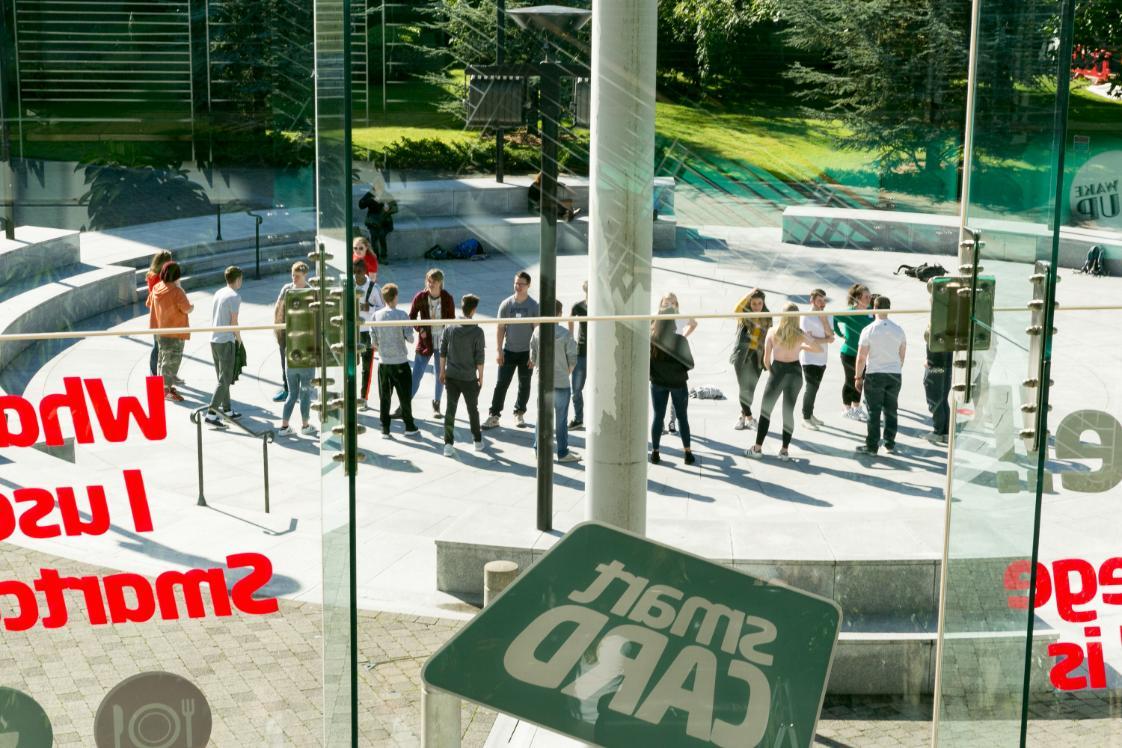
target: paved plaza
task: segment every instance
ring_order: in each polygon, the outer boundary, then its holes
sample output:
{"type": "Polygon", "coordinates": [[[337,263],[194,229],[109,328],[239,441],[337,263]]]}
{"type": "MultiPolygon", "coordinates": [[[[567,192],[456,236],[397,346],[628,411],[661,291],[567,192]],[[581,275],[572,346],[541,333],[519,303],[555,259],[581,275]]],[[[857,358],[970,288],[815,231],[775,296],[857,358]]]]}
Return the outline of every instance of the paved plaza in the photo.
{"type": "MultiPolygon", "coordinates": [[[[214,382],[208,335],[197,333],[187,345],[183,370],[185,403],[169,406],[168,439],[152,443],[135,434],[126,443],[77,445],[72,461],[31,449],[0,449],[0,483],[5,493],[18,487],[105,486],[113,523],[106,535],[41,541],[15,536],[0,553],[3,578],[30,580],[41,565],[76,574],[95,567],[155,575],[166,570],[221,567],[228,553],[260,551],[275,564],[269,592],[283,598],[281,615],[97,627],[78,622],[63,630],[9,636],[4,671],[18,664],[21,687],[69,711],[57,727],[60,745],[85,745],[82,731],[106,688],[139,669],[169,669],[192,677],[213,700],[216,712],[215,745],[267,745],[278,734],[285,744],[316,744],[322,695],[321,474],[318,439],[281,437],[269,449],[272,512],[263,512],[261,441],[240,433],[203,430],[207,508],[197,507],[196,432],[186,415],[207,400],[214,382]],[[140,534],[129,526],[121,471],[142,469],[156,531],[140,534]],[[74,654],[66,663],[29,667],[22,658],[66,651],[74,654]],[[254,739],[241,741],[248,722],[254,739]]],[[[715,385],[726,400],[690,400],[689,414],[698,464],[684,466],[677,435],[663,435],[663,463],[649,470],[648,529],[653,537],[710,557],[725,558],[746,550],[760,558],[937,559],[942,545],[946,452],[922,439],[929,428],[921,384],[923,315],[901,315],[910,347],[904,375],[899,456],[857,460],[852,449],[862,441],[864,425],[841,417],[841,369],[834,344],[816,412],[827,424],[816,433],[797,425],[790,464],[777,461],[779,409],[761,462],[743,456],[754,433],[736,431],[736,380],[728,362],[735,322],[703,319],[691,341],[696,364],[690,386],[715,385]]],[[[368,460],[359,467],[358,560],[364,735],[371,745],[416,745],[420,663],[477,609],[469,602],[436,590],[436,539],[485,525],[495,537],[522,537],[535,531],[533,429],[513,427],[511,387],[501,428],[487,433],[487,452],[472,453],[462,408],[457,459],[441,454],[441,425],[430,416],[431,373],[414,400],[421,436],[379,439],[376,410],[360,414],[367,431],[359,440],[368,460]]],[[[923,283],[892,274],[899,262],[952,261],[948,258],[803,248],[780,244],[775,229],[701,229],[687,250],[654,258],[653,296],[675,291],[684,312],[725,313],[753,286],[765,288],[772,311],[791,299],[805,309],[809,290],[824,286],[833,309],[844,307],[844,288],[856,280],[892,297],[895,309],[922,309],[928,303],[923,283]]],[[[147,337],[103,337],[27,353],[43,360],[23,394],[33,402],[61,390],[64,376],[100,377],[110,394],[142,393],[150,341],[147,337]]],[[[930,705],[870,701],[828,701],[819,726],[819,745],[924,745],[929,738],[930,705]]],[[[248,424],[255,429],[277,426],[280,406],[270,399],[281,383],[278,353],[271,331],[246,333],[249,363],[232,392],[248,424]]],[[[499,254],[484,262],[443,262],[447,288],[457,297],[469,291],[482,296],[481,317],[492,316],[519,268],[538,275],[529,252],[525,258],[499,254]]],[[[1102,717],[1117,707],[1090,697],[1057,705],[1033,726],[1034,743],[1107,745],[1102,717]]],[[[1058,318],[1056,379],[1099,377],[1113,354],[1087,345],[1093,312],[1072,312],[1058,318]],[[1079,349],[1079,360],[1061,354],[1079,349]]],[[[584,466],[579,462],[555,467],[555,527],[562,531],[583,518],[584,466]]],[[[1062,505],[1069,522],[1047,520],[1041,557],[1071,548],[1085,519],[1102,511],[1094,499],[1062,505]]],[[[272,303],[283,276],[246,282],[241,322],[248,325],[272,323],[272,303]]],[[[1092,280],[1065,275],[1059,299],[1105,304],[1119,288],[1117,279],[1092,280]]],[[[569,308],[588,273],[586,256],[566,255],[558,260],[558,295],[569,308]]],[[[428,263],[390,261],[377,280],[398,283],[407,299],[420,288],[428,263]]],[[[1108,387],[1082,392],[1060,386],[1054,402],[1058,411],[1111,406],[1108,387]]],[[[148,314],[138,307],[84,322],[83,328],[143,328],[148,314]]],[[[465,709],[466,745],[483,745],[494,715],[465,709]]],[[[992,375],[1009,383],[1023,378],[1023,357],[1004,355],[992,375]]],[[[481,404],[488,403],[496,377],[492,326],[486,326],[488,359],[481,404]]],[[[1029,292],[1010,283],[999,287],[998,305],[1023,306],[1029,292]]],[[[211,292],[191,292],[196,327],[208,322],[211,292]]],[[[586,433],[576,432],[570,446],[584,453],[586,433]]],[[[526,419],[533,425],[535,396],[526,419]]]]}

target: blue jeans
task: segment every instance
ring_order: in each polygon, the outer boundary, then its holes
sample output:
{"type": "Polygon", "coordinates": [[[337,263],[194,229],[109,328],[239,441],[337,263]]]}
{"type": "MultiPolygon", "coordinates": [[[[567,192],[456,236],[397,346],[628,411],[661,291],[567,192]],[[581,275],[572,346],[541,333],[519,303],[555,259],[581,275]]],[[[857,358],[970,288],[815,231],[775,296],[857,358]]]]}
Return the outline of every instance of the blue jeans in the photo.
{"type": "Polygon", "coordinates": [[[434,350],[433,355],[427,356],[415,353],[412,366],[412,379],[411,398],[415,396],[419,389],[421,381],[428,367],[430,359],[432,359],[433,365],[433,372],[435,381],[434,400],[438,402],[441,400],[444,387],[439,378],[440,355],[438,350],[434,350]]]}
{"type": "Polygon", "coordinates": [[[315,368],[295,367],[289,367],[286,371],[286,379],[288,395],[282,410],[282,422],[287,424],[298,401],[299,401],[302,420],[306,426],[310,421],[311,381],[315,372],[315,368]]]}
{"type": "MultiPolygon", "coordinates": [[[[553,393],[555,422],[554,428],[557,450],[557,457],[562,457],[568,454],[568,436],[567,417],[572,391],[568,388],[555,388],[553,393]]],[[[537,444],[537,428],[536,426],[534,445],[535,449],[537,444]]]]}
{"type": "Polygon", "coordinates": [[[571,375],[572,400],[574,413],[574,421],[583,423],[584,405],[583,391],[587,377],[587,356],[578,356],[577,361],[571,375]]]}

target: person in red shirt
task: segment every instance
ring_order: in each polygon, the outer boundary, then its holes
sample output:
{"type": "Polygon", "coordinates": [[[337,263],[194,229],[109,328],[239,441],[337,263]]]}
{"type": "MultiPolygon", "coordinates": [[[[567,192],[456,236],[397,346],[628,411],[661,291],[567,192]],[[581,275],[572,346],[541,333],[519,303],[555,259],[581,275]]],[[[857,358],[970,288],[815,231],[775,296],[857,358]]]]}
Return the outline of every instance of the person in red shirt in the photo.
{"type": "Polygon", "coordinates": [[[370,242],[364,237],[357,237],[353,240],[352,249],[352,261],[356,262],[360,261],[364,263],[367,275],[377,275],[379,265],[377,256],[372,251],[370,242]]]}

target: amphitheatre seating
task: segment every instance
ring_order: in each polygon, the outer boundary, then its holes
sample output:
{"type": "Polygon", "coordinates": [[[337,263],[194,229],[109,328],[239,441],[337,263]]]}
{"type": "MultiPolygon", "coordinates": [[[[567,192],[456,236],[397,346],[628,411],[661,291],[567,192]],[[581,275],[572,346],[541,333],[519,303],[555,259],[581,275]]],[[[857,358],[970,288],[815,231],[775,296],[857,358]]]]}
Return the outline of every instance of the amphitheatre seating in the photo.
{"type": "MultiPolygon", "coordinates": [[[[97,265],[113,264],[134,269],[136,290],[146,294],[145,275],[153,254],[162,249],[171,250],[185,272],[181,284],[186,289],[219,286],[223,283],[223,270],[230,265],[237,265],[251,275],[254,269],[255,255],[254,220],[246,211],[222,216],[223,240],[216,240],[216,223],[213,217],[184,218],[160,223],[157,230],[151,223],[98,232],[85,232],[81,239],[82,260],[97,265]],[[162,237],[160,241],[153,241],[154,236],[162,237]]],[[[264,218],[261,228],[261,271],[263,275],[287,272],[295,259],[305,259],[314,246],[315,218],[313,209],[270,209],[256,212],[264,218]]]]}
{"type": "MultiPolygon", "coordinates": [[[[60,331],[69,329],[83,319],[135,302],[137,298],[132,273],[128,268],[87,264],[80,261],[78,232],[33,227],[18,227],[15,241],[1,240],[0,248],[0,334],[11,334],[60,331]]],[[[0,370],[4,369],[21,353],[31,345],[31,341],[0,341],[0,370]]]]}
{"type": "MultiPolygon", "coordinates": [[[[851,248],[952,255],[958,252],[958,216],[895,211],[830,208],[813,205],[798,205],[785,208],[782,221],[782,241],[805,246],[851,248]]],[[[983,253],[985,258],[1024,262],[1050,256],[1052,232],[1043,224],[980,218],[972,226],[981,231],[985,245],[983,253]]],[[[1081,268],[1092,245],[1102,245],[1106,250],[1107,269],[1112,275],[1122,274],[1122,232],[1062,226],[1060,233],[1059,267],[1081,268]]]]}
{"type": "MultiPolygon", "coordinates": [[[[398,203],[399,211],[394,217],[395,230],[388,237],[390,258],[418,258],[435,243],[448,250],[467,238],[477,238],[488,251],[496,250],[509,253],[536,252],[540,233],[539,217],[528,212],[527,193],[532,177],[508,177],[502,184],[491,178],[472,178],[389,182],[386,190],[398,203]]],[[[571,222],[558,221],[558,251],[579,253],[587,251],[589,223],[588,216],[589,180],[585,178],[565,177],[561,180],[575,206],[583,213],[571,222]]],[[[669,250],[675,247],[677,220],[673,217],[674,197],[674,179],[660,176],[654,181],[659,203],[659,217],[654,222],[654,250],[669,250]]],[[[365,211],[358,208],[358,201],[367,189],[362,184],[353,190],[355,224],[361,224],[365,211]]]]}

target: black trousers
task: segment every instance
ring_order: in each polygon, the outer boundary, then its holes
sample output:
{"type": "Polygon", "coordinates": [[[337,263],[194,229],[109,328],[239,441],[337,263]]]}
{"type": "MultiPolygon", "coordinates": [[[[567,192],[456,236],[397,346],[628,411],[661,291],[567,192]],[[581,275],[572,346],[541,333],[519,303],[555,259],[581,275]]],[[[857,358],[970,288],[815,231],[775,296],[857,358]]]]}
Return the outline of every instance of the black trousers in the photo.
{"type": "Polygon", "coordinates": [[[411,409],[411,394],[412,376],[409,362],[398,364],[388,364],[382,363],[378,368],[378,378],[380,419],[383,433],[390,433],[390,412],[391,396],[395,391],[399,401],[406,430],[411,431],[416,428],[411,409]]]}
{"type": "Polygon", "coordinates": [[[881,420],[883,412],[884,422],[883,438],[886,447],[894,447],[897,431],[898,409],[898,397],[901,389],[902,379],[900,374],[880,373],[865,374],[863,391],[868,412],[866,447],[874,452],[878,449],[881,437],[881,420]]]}
{"type": "Polygon", "coordinates": [[[842,353],[841,358],[844,371],[844,382],[842,392],[842,397],[843,403],[847,406],[855,406],[860,404],[861,400],[861,392],[857,390],[854,382],[856,374],[856,363],[857,357],[842,353]]]}
{"type": "Polygon", "coordinates": [[[360,342],[364,347],[361,354],[361,398],[369,403],[369,392],[372,379],[372,374],[374,367],[374,350],[368,336],[369,334],[364,331],[361,335],[360,342]]]}
{"type": "Polygon", "coordinates": [[[802,367],[803,376],[805,383],[805,392],[803,393],[802,416],[805,419],[810,419],[813,415],[814,407],[818,391],[826,369],[825,365],[808,365],[804,364],[802,367]]]}
{"type": "Polygon", "coordinates": [[[924,388],[928,407],[933,419],[933,432],[940,436],[947,436],[949,428],[949,396],[951,388],[951,370],[944,368],[926,368],[924,374],[924,388]]]}
{"type": "Polygon", "coordinates": [[[518,376],[518,387],[516,400],[513,413],[522,414],[526,412],[529,397],[532,374],[532,370],[529,365],[529,351],[521,352],[514,352],[504,349],[504,362],[500,367],[490,409],[490,415],[500,416],[504,405],[507,392],[516,371],[518,376]]]}
{"type": "Polygon", "coordinates": [[[471,433],[474,441],[479,443],[482,439],[478,401],[480,388],[476,380],[466,380],[446,378],[445,387],[447,394],[444,425],[444,444],[454,444],[454,424],[460,396],[462,395],[467,406],[471,433]]]}

